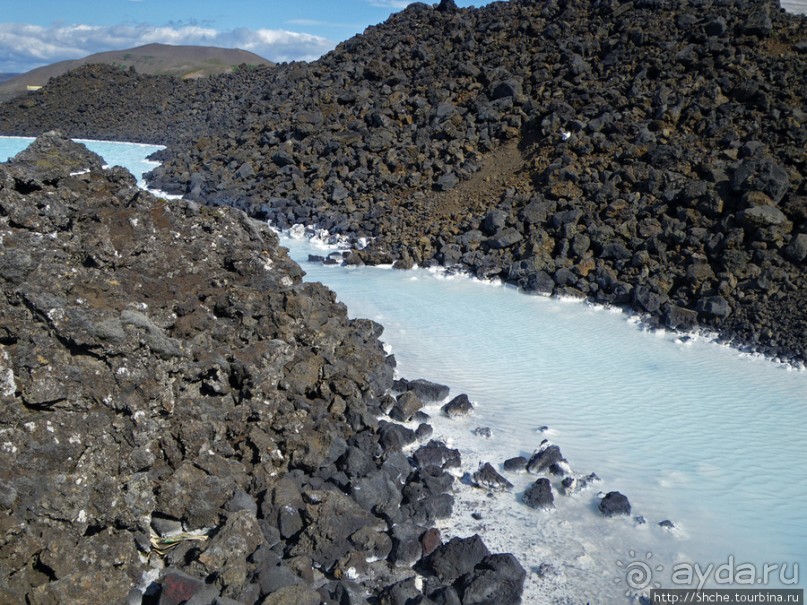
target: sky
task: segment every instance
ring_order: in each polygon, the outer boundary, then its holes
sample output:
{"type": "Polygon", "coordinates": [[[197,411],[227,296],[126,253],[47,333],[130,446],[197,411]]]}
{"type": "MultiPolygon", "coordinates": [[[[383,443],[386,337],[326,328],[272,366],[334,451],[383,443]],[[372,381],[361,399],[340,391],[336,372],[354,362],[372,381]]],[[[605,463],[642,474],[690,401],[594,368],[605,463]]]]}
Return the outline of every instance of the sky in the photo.
{"type": "MultiPolygon", "coordinates": [[[[81,0],[77,2],[66,0],[4,0],[0,20],[0,73],[19,73],[62,60],[77,59],[97,52],[125,49],[150,43],[210,45],[248,50],[273,61],[312,60],[333,49],[336,45],[406,7],[412,1],[406,0],[81,0]]],[[[455,0],[459,7],[484,5],[484,0],[455,0]]]]}

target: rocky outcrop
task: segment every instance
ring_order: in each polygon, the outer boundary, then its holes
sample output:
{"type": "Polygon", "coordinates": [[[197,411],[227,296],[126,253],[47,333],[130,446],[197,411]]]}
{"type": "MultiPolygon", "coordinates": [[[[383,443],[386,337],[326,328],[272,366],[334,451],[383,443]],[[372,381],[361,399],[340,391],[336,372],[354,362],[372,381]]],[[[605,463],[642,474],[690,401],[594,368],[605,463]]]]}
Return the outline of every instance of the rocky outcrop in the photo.
{"type": "Polygon", "coordinates": [[[603,516],[609,517],[625,515],[630,515],[631,511],[631,506],[627,497],[619,492],[613,491],[606,494],[601,500],[598,507],[603,516]]]}
{"type": "Polygon", "coordinates": [[[473,409],[473,405],[466,394],[460,394],[452,399],[440,408],[443,413],[450,418],[458,418],[466,416],[472,413],[473,409]]]}
{"type": "MultiPolygon", "coordinates": [[[[378,338],[383,329],[372,321],[348,319],[345,307],[322,284],[302,283],[302,273],[267,226],[234,209],[202,207],[191,201],[167,202],[137,188],[133,177],[122,169],[101,170],[98,157],[52,133],[0,169],[0,475],[0,601],[36,603],[257,603],[361,603],[412,577],[411,565],[437,545],[431,523],[452,513],[452,477],[440,467],[401,454],[406,427],[382,420],[394,372],[378,338]]],[[[515,566],[482,561],[463,576],[461,590],[475,594],[486,584],[512,587],[515,566]]],[[[456,589],[434,576],[427,590],[456,589]]],[[[417,408],[417,401],[398,401],[402,414],[417,408]]]]}
{"type": "Polygon", "coordinates": [[[728,3],[512,1],[474,9],[416,3],[311,64],[290,64],[195,82],[145,77],[96,66],[66,76],[0,112],[0,133],[33,134],[58,126],[73,135],[168,143],[164,165],[152,174],[152,185],[212,204],[236,206],[283,227],[296,223],[313,224],[351,237],[373,236],[373,245],[350,256],[351,262],[458,265],[483,278],[500,277],[528,292],[576,296],[629,308],[644,315],[649,325],[688,330],[701,325],[719,331],[727,341],[795,361],[806,358],[804,238],[807,233],[804,170],[807,142],[803,56],[807,19],[784,13],[769,0],[732,0],[728,3]]]}
{"type": "Polygon", "coordinates": [[[540,478],[526,489],[522,499],[525,504],[532,508],[545,509],[549,509],[554,508],[554,497],[551,485],[549,479],[545,478],[540,478]]]}

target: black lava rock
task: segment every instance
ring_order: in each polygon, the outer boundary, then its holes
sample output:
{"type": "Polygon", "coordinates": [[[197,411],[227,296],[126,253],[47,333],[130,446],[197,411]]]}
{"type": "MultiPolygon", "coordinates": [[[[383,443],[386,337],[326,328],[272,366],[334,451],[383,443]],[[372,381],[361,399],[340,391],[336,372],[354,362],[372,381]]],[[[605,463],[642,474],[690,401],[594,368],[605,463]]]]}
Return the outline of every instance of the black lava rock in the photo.
{"type": "Polygon", "coordinates": [[[526,490],[522,498],[523,502],[532,508],[543,509],[549,509],[554,508],[554,498],[550,482],[547,478],[539,478],[526,490]]]}
{"type": "Polygon", "coordinates": [[[447,403],[441,408],[444,414],[450,418],[457,418],[469,415],[473,410],[473,405],[466,394],[462,394],[457,396],[447,403]]]}
{"type": "Polygon", "coordinates": [[[600,502],[598,507],[600,511],[604,516],[608,517],[626,515],[630,515],[631,511],[631,506],[627,497],[620,493],[615,491],[612,491],[605,495],[600,502]]]}

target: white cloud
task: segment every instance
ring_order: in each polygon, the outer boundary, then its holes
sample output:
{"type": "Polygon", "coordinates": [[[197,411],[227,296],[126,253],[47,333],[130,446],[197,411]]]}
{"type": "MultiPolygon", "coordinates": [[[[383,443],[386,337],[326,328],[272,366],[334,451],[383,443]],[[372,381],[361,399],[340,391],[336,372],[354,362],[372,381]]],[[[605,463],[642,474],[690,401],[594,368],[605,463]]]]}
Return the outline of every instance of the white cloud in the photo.
{"type": "Polygon", "coordinates": [[[193,23],[156,26],[145,24],[122,24],[110,26],[72,25],[57,25],[46,27],[24,24],[0,23],[0,72],[20,72],[57,61],[81,58],[87,55],[108,50],[119,50],[151,43],[205,45],[248,50],[273,61],[313,60],[335,47],[334,43],[323,37],[304,33],[280,30],[238,28],[230,31],[221,31],[193,23]]]}
{"type": "Polygon", "coordinates": [[[296,25],[310,27],[346,28],[355,29],[363,28],[365,25],[358,23],[334,22],[311,19],[297,18],[295,19],[291,19],[285,22],[290,25],[296,25]]]}
{"type": "Polygon", "coordinates": [[[401,9],[406,8],[410,4],[412,4],[415,0],[368,0],[370,5],[382,8],[401,9]]]}
{"type": "Polygon", "coordinates": [[[244,28],[238,28],[227,34],[230,45],[253,52],[274,61],[307,60],[312,60],[317,58],[334,47],[333,43],[322,37],[309,34],[282,30],[272,30],[266,29],[252,30],[244,28]]]}

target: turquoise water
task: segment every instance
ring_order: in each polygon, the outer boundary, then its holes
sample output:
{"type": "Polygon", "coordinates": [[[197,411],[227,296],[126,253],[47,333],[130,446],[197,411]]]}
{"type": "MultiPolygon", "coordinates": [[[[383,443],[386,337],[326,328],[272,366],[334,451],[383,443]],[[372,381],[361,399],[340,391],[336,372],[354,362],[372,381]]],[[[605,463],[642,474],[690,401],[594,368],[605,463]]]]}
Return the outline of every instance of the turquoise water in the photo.
{"type": "Polygon", "coordinates": [[[797,14],[807,14],[807,0],[781,0],[780,4],[786,11],[797,14]]]}
{"type": "MultiPolygon", "coordinates": [[[[592,603],[628,603],[626,595],[653,584],[628,585],[626,570],[652,560],[651,581],[673,588],[672,569],[685,564],[702,570],[732,563],[784,565],[783,586],[807,573],[807,386],[807,374],[715,344],[700,336],[686,340],[669,333],[647,331],[625,314],[577,302],[526,296],[503,286],[421,270],[398,272],[383,268],[326,267],[306,262],[309,253],[323,254],[322,247],[303,238],[283,240],[311,278],[331,286],[354,316],[369,317],[385,325],[384,339],[398,359],[401,376],[427,378],[452,385],[452,395],[465,391],[478,406],[473,418],[449,422],[432,409],[436,434],[463,449],[464,471],[473,471],[480,460],[498,464],[514,455],[529,455],[545,437],[558,444],[576,473],[596,472],[604,481],[572,498],[557,495],[555,512],[534,511],[516,502],[529,479],[510,475],[516,492],[493,499],[469,489],[457,491],[457,517],[443,531],[446,536],[481,532],[492,550],[513,551],[532,571],[547,563],[558,573],[529,575],[525,603],[577,602],[582,594],[592,603]],[[640,525],[632,518],[605,520],[596,513],[597,491],[623,491],[631,500],[634,516],[643,516],[648,522],[640,525]],[[490,440],[472,434],[478,425],[493,429],[490,440]],[[656,523],[670,518],[678,529],[664,531],[656,523]],[[482,522],[471,518],[471,512],[484,512],[482,522]]],[[[113,163],[126,164],[156,149],[148,146],[92,142],[87,145],[113,163]]],[[[0,139],[0,158],[7,145],[24,145],[12,139],[0,139]]],[[[778,585],[776,572],[768,583],[778,585]]]]}
{"type": "MultiPolygon", "coordinates": [[[[307,241],[289,239],[285,242],[311,278],[332,287],[354,316],[370,317],[386,326],[383,339],[390,344],[404,376],[423,377],[453,385],[455,393],[466,392],[479,406],[470,425],[440,421],[437,429],[464,446],[466,471],[474,471],[477,460],[498,463],[517,455],[528,456],[546,435],[560,447],[576,472],[595,472],[604,480],[592,493],[580,495],[572,507],[561,501],[551,519],[520,514],[521,524],[503,530],[500,548],[512,548],[529,560],[538,541],[552,546],[531,559],[535,565],[572,544],[582,552],[559,558],[571,578],[583,566],[580,583],[602,579],[591,598],[608,589],[616,560],[626,561],[631,550],[651,553],[668,570],[681,563],[719,566],[729,561],[789,564],[785,579],[793,578],[793,564],[807,570],[807,480],[807,374],[696,337],[685,341],[671,333],[646,331],[625,314],[582,303],[522,295],[510,288],[422,270],[405,273],[377,268],[333,268],[305,262],[309,253],[323,253],[307,241]],[[644,516],[649,523],[605,522],[592,513],[598,489],[628,494],[635,514],[644,516]],[[494,438],[485,441],[471,435],[476,426],[492,427],[494,438]],[[655,524],[670,518],[679,528],[670,533],[655,524]],[[523,524],[542,523],[525,534],[523,524]],[[545,424],[549,432],[536,431],[545,424]]],[[[494,514],[509,515],[516,504],[512,500],[494,514]]],[[[661,584],[668,588],[672,578],[661,573],[661,584]]]]}

